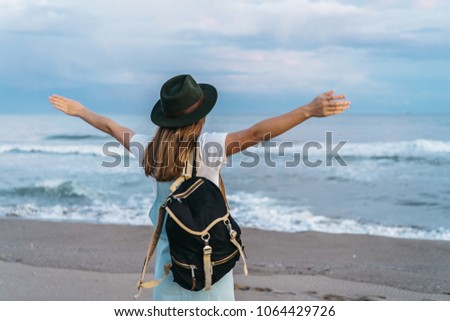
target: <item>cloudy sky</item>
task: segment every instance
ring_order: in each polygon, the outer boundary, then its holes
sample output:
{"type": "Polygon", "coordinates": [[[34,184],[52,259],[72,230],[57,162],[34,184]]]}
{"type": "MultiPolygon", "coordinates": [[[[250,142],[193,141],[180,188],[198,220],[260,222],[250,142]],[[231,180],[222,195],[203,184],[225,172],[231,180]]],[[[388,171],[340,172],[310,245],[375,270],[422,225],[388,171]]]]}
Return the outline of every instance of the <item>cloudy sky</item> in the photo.
{"type": "Polygon", "coordinates": [[[366,1],[344,0],[231,0],[223,1],[201,0],[152,0],[106,1],[62,0],[38,1],[0,0],[0,112],[19,113],[53,112],[45,99],[51,94],[57,93],[77,99],[96,111],[110,113],[146,113],[157,99],[162,82],[175,75],[189,72],[197,81],[213,83],[219,90],[218,112],[243,112],[272,114],[290,109],[307,102],[319,93],[332,89],[347,94],[352,102],[352,113],[449,113],[450,106],[450,0],[382,0],[366,1]]]}

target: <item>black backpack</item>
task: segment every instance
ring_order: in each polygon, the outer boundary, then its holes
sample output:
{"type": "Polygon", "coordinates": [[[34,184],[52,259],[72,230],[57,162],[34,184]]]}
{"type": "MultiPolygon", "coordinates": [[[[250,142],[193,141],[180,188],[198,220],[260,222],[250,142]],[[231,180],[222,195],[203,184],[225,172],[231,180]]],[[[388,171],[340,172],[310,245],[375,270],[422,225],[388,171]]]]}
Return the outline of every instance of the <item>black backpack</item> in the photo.
{"type": "Polygon", "coordinates": [[[240,237],[241,231],[235,220],[231,217],[222,179],[219,174],[219,179],[221,188],[206,178],[197,176],[197,162],[200,158],[197,142],[182,175],[170,186],[172,192],[160,208],[157,226],[151,240],[138,285],[139,294],[142,288],[152,288],[158,285],[162,280],[156,280],[144,282],[145,275],[149,261],[156,247],[165,217],[167,214],[166,231],[168,236],[171,258],[171,264],[165,266],[166,276],[170,268],[174,277],[174,281],[184,288],[192,291],[209,290],[212,284],[218,281],[233,268],[241,256],[244,263],[244,275],[248,274],[243,247],[240,237]]]}

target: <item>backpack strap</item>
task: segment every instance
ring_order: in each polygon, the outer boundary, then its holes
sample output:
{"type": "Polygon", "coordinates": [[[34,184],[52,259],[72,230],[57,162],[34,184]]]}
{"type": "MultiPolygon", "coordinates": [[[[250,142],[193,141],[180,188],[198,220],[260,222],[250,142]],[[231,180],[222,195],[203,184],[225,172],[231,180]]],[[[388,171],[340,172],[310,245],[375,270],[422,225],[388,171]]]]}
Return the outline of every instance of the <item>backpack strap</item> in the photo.
{"type": "Polygon", "coordinates": [[[230,233],[230,241],[235,245],[239,252],[241,258],[242,258],[244,266],[244,276],[247,276],[248,274],[248,269],[246,259],[246,255],[243,248],[239,243],[236,238],[237,234],[236,231],[232,230],[230,233]]]}
{"type": "Polygon", "coordinates": [[[194,158],[193,159],[192,163],[188,163],[187,165],[191,167],[191,177],[196,177],[197,175],[197,171],[199,167],[200,157],[200,151],[199,142],[197,141],[195,141],[193,156],[190,156],[194,158]]]}
{"type": "Polygon", "coordinates": [[[184,168],[183,167],[182,175],[176,179],[174,183],[170,186],[170,189],[172,193],[186,180],[192,177],[195,177],[197,173],[198,164],[197,163],[200,158],[200,148],[198,147],[198,143],[199,142],[195,141],[194,149],[192,150],[190,156],[189,154],[188,160],[184,168]]]}
{"type": "MultiPolygon", "coordinates": [[[[145,276],[148,266],[148,264],[155,250],[160,237],[164,220],[165,214],[165,209],[166,203],[160,207],[159,212],[157,225],[150,241],[147,253],[142,270],[140,279],[137,286],[139,292],[133,297],[136,301],[141,293],[142,288],[153,288],[161,283],[162,279],[158,280],[152,280],[144,283],[145,276]]],[[[170,268],[170,263],[164,267],[165,269],[165,276],[167,276],[170,268]]]]}
{"type": "Polygon", "coordinates": [[[225,186],[224,185],[223,180],[220,173],[219,174],[219,187],[226,204],[227,210],[229,213],[230,211],[229,206],[226,194],[225,186]]]}
{"type": "MultiPolygon", "coordinates": [[[[230,241],[235,245],[238,250],[243,261],[244,267],[244,275],[247,276],[248,274],[248,269],[246,259],[246,255],[243,248],[239,243],[236,238],[237,234],[231,227],[231,223],[228,222],[229,226],[230,237],[230,241]]],[[[219,185],[221,192],[226,204],[228,213],[230,212],[228,201],[226,195],[225,184],[224,186],[223,180],[219,172],[219,185]]]]}
{"type": "Polygon", "coordinates": [[[190,154],[188,158],[188,161],[186,165],[183,169],[183,173],[182,176],[185,175],[187,179],[192,177],[196,177],[197,173],[197,168],[199,167],[198,162],[200,159],[200,149],[198,145],[198,141],[194,141],[194,147],[190,154]]]}

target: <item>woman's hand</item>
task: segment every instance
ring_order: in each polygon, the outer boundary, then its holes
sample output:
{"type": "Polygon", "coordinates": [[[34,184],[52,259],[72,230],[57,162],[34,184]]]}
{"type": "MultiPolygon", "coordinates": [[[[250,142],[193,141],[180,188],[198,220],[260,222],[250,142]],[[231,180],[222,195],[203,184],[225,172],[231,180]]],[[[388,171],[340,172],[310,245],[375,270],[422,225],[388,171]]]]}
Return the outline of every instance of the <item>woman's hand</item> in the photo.
{"type": "Polygon", "coordinates": [[[81,113],[85,108],[83,105],[76,101],[57,95],[53,95],[49,97],[49,101],[53,106],[56,109],[60,110],[66,114],[68,115],[80,117],[81,113]]]}
{"type": "Polygon", "coordinates": [[[332,115],[341,114],[344,110],[349,109],[350,101],[345,101],[345,95],[333,95],[334,91],[333,90],[322,94],[318,96],[312,101],[308,104],[302,107],[308,117],[324,117],[332,115]]]}

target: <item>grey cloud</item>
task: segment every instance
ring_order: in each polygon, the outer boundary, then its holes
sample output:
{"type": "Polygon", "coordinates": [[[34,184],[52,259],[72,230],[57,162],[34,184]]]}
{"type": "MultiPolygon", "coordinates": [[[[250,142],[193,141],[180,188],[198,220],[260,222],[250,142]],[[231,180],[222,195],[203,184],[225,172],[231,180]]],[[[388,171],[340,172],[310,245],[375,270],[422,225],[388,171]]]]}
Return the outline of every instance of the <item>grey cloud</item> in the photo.
{"type": "Polygon", "coordinates": [[[449,3],[442,3],[440,12],[419,9],[404,1],[391,5],[378,1],[311,1],[301,0],[255,1],[229,1],[185,0],[116,2],[103,0],[93,2],[73,1],[46,1],[45,5],[31,5],[0,10],[0,40],[3,52],[0,62],[0,83],[32,83],[34,87],[40,83],[50,86],[54,83],[76,86],[87,84],[103,85],[108,84],[159,86],[164,79],[176,73],[187,72],[195,73],[206,81],[215,81],[231,92],[239,92],[240,88],[249,88],[254,92],[265,92],[272,82],[278,84],[270,89],[278,92],[305,90],[314,91],[325,85],[339,85],[354,89],[363,87],[380,88],[386,83],[396,85],[382,78],[382,71],[393,66],[383,61],[394,61],[399,65],[398,70],[407,71],[411,64],[407,60],[423,60],[444,59],[449,47],[449,19],[442,13],[449,9],[449,3]]]}

